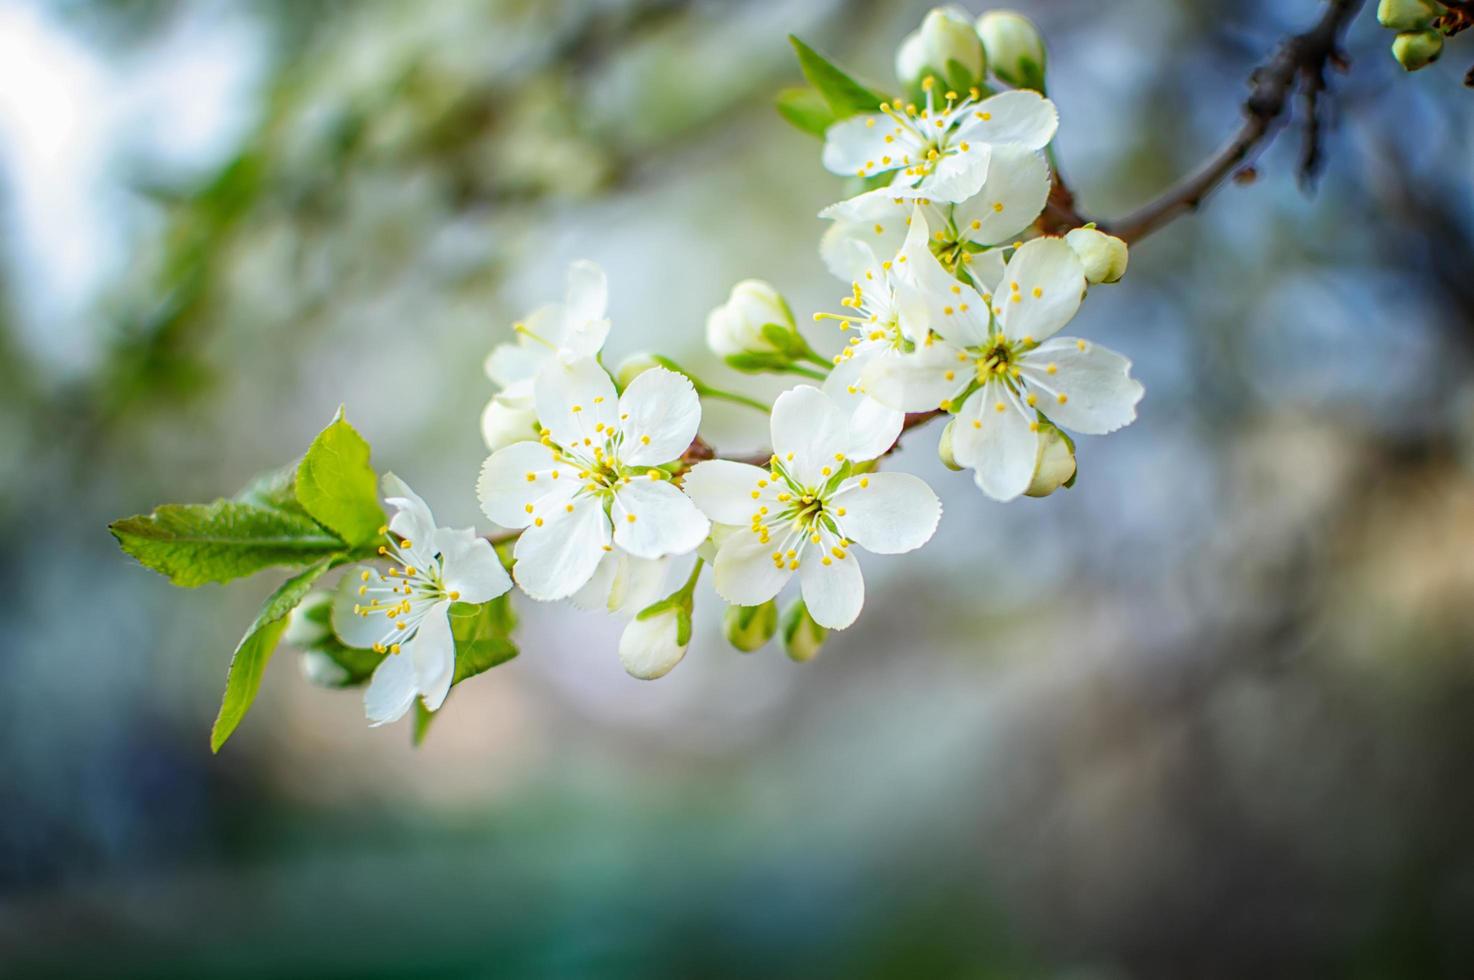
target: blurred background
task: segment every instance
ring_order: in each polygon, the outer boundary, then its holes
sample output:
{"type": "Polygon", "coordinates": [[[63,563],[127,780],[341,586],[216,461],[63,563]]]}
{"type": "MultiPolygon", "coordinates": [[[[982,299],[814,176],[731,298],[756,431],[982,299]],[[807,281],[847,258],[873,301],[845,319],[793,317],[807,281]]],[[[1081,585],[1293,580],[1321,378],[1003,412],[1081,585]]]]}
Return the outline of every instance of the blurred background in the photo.
{"type": "MultiPolygon", "coordinates": [[[[1135,249],[1125,283],[1093,290],[1076,329],[1131,356],[1148,392],[1137,424],[1108,439],[1081,439],[1079,485],[1045,500],[996,505],[934,459],[935,431],[914,434],[896,461],[932,481],[947,506],[940,535],[920,556],[868,559],[866,618],[808,666],[724,646],[715,594],[702,590],[692,653],[666,680],[642,684],[618,666],[618,620],[522,601],[522,657],[457,689],[419,751],[406,724],[368,730],[357,693],[311,687],[290,650],[277,654],[252,714],[218,757],[206,745],[231,650],[275,576],[181,592],[120,554],[104,524],[168,500],[209,500],[298,455],[341,402],[387,467],[407,477],[451,524],[475,522],[483,356],[531,306],[559,297],[567,261],[592,257],[611,275],[612,357],[656,347],[717,382],[737,380],[703,350],[703,316],[740,277],[766,277],[788,293],[802,321],[848,292],[818,262],[819,208],[840,195],[812,142],[773,113],[771,95],[798,76],[784,35],[796,32],[878,83],[927,3],[438,0],[434,3],[10,0],[0,8],[0,510],[21,556],[0,568],[0,975],[187,977],[761,976],[1095,978],[1474,977],[1474,151],[1464,38],[1434,70],[1404,77],[1368,9],[1354,25],[1327,171],[1313,197],[1296,188],[1294,139],[1275,144],[1252,187],[1232,187],[1135,249]]],[[[1284,33],[1319,16],[1315,0],[1018,0],[1049,36],[1062,165],[1088,214],[1117,217],[1149,199],[1232,132],[1248,71],[1284,33]]],[[[760,418],[712,403],[707,432],[734,451],[766,441],[760,418]]]]}

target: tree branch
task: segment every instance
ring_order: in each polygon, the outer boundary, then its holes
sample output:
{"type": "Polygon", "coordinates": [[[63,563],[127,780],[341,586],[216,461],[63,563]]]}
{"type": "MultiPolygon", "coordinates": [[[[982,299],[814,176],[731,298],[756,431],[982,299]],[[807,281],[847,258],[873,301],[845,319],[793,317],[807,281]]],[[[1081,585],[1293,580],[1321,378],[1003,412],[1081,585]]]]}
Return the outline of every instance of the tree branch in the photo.
{"type": "Polygon", "coordinates": [[[1319,22],[1310,29],[1285,39],[1270,60],[1256,69],[1250,77],[1251,93],[1244,105],[1245,121],[1234,138],[1194,173],[1138,211],[1105,227],[1129,243],[1139,240],[1183,214],[1197,209],[1210,193],[1239,168],[1251,161],[1276,135],[1276,125],[1290,109],[1291,99],[1298,91],[1305,103],[1305,139],[1300,168],[1301,182],[1312,182],[1323,164],[1322,97],[1327,90],[1326,69],[1328,65],[1343,69],[1348,64],[1340,43],[1352,19],[1364,5],[1364,0],[1329,0],[1319,22]]]}

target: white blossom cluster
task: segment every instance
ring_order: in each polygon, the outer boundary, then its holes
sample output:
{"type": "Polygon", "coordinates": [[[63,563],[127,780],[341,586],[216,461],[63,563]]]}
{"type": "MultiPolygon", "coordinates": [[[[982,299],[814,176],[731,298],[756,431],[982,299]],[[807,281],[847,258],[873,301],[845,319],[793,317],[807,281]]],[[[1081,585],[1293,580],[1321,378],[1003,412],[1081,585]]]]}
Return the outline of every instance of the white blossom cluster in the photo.
{"type": "MultiPolygon", "coordinates": [[[[498,388],[481,418],[488,449],[476,490],[486,517],[515,534],[510,577],[529,598],[633,615],[618,648],[621,662],[636,677],[660,678],[682,660],[690,639],[694,589],[706,563],[727,610],[727,637],[741,650],[757,649],[780,629],[774,600],[794,578],[801,598],[781,624],[790,656],[807,660],[827,631],[854,624],[865,600],[859,553],[899,554],[924,546],[939,526],[941,504],[924,480],[880,466],[903,432],[933,416],[947,416],[938,451],[951,468],[971,470],[978,488],[996,500],[1048,495],[1075,475],[1073,444],[1060,430],[1102,435],[1130,423],[1143,392],[1125,357],[1083,338],[1058,336],[1078,311],[1090,285],[1117,281],[1126,269],[1126,245],[1090,227],[1056,237],[1034,233],[1053,186],[1048,152],[1059,114],[1041,91],[1044,53],[1031,24],[1012,14],[987,14],[977,26],[953,8],[941,8],[900,46],[898,74],[917,99],[894,98],[827,127],[821,158],[828,170],[857,182],[857,194],[819,212],[831,222],[818,247],[826,266],[847,285],[840,312],[814,316],[839,327],[835,353],[821,356],[800,333],[782,296],[765,282],[742,281],[707,320],[708,345],[734,368],[795,374],[808,380],[780,394],[770,408],[771,453],[756,459],[723,459],[699,439],[703,396],[756,400],[713,390],[663,358],[644,354],[616,377],[602,363],[609,332],[606,276],[592,262],[573,263],[563,303],[534,310],[488,358],[485,371],[498,388]],[[666,594],[668,566],[687,555],[693,567],[681,588],[666,594]],[[975,80],[956,92],[932,70],[975,80]]],[[[435,526],[422,502],[395,480],[394,568],[387,574],[365,571],[342,592],[333,617],[344,642],[397,652],[399,633],[425,649],[412,658],[386,657],[367,691],[370,718],[378,723],[403,715],[418,694],[433,711],[449,689],[447,602],[474,592],[480,602],[511,587],[485,541],[435,526]]]]}

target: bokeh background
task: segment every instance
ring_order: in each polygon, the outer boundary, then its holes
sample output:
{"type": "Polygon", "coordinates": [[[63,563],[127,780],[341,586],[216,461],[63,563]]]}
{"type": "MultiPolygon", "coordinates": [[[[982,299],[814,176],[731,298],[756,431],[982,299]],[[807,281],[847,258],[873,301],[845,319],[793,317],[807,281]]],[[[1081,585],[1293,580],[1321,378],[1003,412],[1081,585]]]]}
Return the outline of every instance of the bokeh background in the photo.
{"type": "MultiPolygon", "coordinates": [[[[812,142],[776,117],[770,97],[797,77],[784,34],[798,33],[880,82],[925,3],[437,0],[433,3],[8,0],[0,15],[0,524],[15,548],[0,568],[0,975],[187,977],[1097,977],[1474,977],[1474,165],[1465,42],[1432,71],[1403,77],[1368,10],[1354,24],[1326,173],[1313,197],[1296,188],[1293,139],[1274,145],[1252,187],[1233,187],[1135,249],[1125,284],[1093,290],[1077,330],[1130,355],[1148,390],[1138,423],[1111,438],[1081,440],[1079,485],[1045,500],[996,505],[934,460],[935,431],[914,434],[896,461],[933,481],[947,506],[941,533],[919,556],[869,559],[866,616],[807,666],[723,645],[716,596],[702,591],[696,644],[675,673],[653,685],[624,676],[615,656],[617,620],[523,602],[522,657],[457,689],[420,750],[404,725],[369,731],[356,694],[311,687],[290,650],[277,654],[253,713],[219,757],[206,746],[230,651],[274,578],[180,592],[119,554],[104,524],[166,500],[210,500],[298,454],[342,402],[385,467],[404,475],[452,522],[475,522],[483,355],[529,307],[559,295],[569,259],[595,258],[612,277],[613,356],[656,346],[717,381],[735,381],[702,347],[703,316],[739,277],[770,278],[805,316],[845,294],[817,260],[818,209],[839,194],[812,142]]],[[[1089,214],[1123,215],[1185,171],[1236,127],[1246,74],[1282,34],[1318,16],[1314,0],[1018,0],[1050,37],[1061,163],[1089,214]]],[[[765,441],[759,420],[714,403],[707,428],[714,443],[745,450],[765,441]]]]}

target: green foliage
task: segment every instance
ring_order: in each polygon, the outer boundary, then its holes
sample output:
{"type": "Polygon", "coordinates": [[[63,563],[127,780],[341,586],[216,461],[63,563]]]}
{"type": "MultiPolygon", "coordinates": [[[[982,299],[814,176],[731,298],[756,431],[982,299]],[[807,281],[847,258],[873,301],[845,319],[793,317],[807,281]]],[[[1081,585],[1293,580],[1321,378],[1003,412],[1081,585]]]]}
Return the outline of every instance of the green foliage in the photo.
{"type": "Polygon", "coordinates": [[[218,500],[209,504],[165,504],[148,514],[114,521],[108,528],[124,550],[146,567],[165,575],[175,586],[192,587],[211,582],[225,582],[274,566],[299,566],[343,551],[346,543],[307,516],[290,510],[228,500],[218,500]]]}
{"type": "Polygon", "coordinates": [[[455,641],[455,668],[451,686],[517,657],[518,651],[510,636],[518,622],[508,594],[485,603],[477,605],[456,602],[450,609],[450,620],[455,641]]]}
{"type": "Polygon", "coordinates": [[[249,709],[258,691],[264,671],[287,625],[287,617],[308,593],[315,582],[339,561],[333,556],[318,561],[286,582],[268,597],[256,619],[235,650],[228,673],[226,689],[220,710],[211,732],[211,750],[217,752],[234,731],[249,709]]]}
{"type": "Polygon", "coordinates": [[[778,112],[791,124],[801,131],[823,138],[827,130],[838,119],[824,97],[815,88],[799,86],[784,89],[776,96],[775,105],[778,112]]]}
{"type": "Polygon", "coordinates": [[[295,481],[298,462],[293,463],[259,475],[253,479],[234,497],[237,501],[265,508],[285,511],[311,517],[296,498],[295,481]]]}
{"type": "Polygon", "coordinates": [[[881,103],[888,100],[889,96],[874,90],[858,82],[823,56],[794,35],[790,35],[789,40],[795,49],[803,74],[828,104],[837,120],[863,113],[876,112],[881,103]]]}
{"type": "Polygon", "coordinates": [[[295,481],[295,497],[309,514],[321,524],[331,529],[350,545],[363,545],[377,537],[386,520],[378,500],[377,477],[369,463],[370,446],[345,419],[341,407],[332,422],[316,437],[298,466],[295,481]]]}

